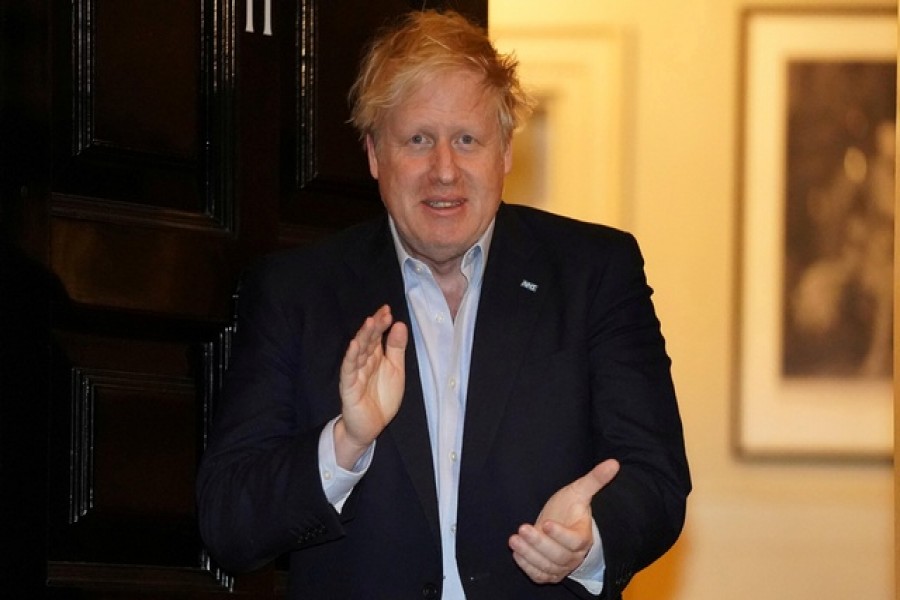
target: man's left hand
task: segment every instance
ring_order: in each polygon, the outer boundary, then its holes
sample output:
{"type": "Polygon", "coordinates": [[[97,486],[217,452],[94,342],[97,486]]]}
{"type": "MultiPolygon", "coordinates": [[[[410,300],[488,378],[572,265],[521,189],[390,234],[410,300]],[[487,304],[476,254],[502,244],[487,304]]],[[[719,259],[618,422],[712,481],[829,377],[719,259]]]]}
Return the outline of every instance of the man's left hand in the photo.
{"type": "Polygon", "coordinates": [[[560,582],[582,564],[593,543],[591,501],[594,495],[609,483],[619,471],[619,463],[613,458],[600,463],[584,476],[567,485],[554,494],[545,505],[534,524],[524,524],[509,538],[509,545],[513,552],[514,559],[521,569],[537,584],[560,582]]]}

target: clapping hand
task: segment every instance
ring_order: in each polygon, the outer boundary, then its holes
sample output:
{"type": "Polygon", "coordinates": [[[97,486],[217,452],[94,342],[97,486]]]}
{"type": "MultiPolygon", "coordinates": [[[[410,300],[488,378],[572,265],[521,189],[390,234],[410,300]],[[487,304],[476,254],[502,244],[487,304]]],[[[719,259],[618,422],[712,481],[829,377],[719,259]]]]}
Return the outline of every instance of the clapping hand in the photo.
{"type": "Polygon", "coordinates": [[[351,468],[397,413],[403,395],[405,383],[405,352],[408,340],[408,330],[405,324],[393,321],[389,306],[384,305],[365,321],[349,345],[341,365],[339,388],[342,405],[342,417],[335,425],[335,447],[338,464],[347,469],[351,468]],[[385,331],[387,335],[383,342],[385,331]]]}
{"type": "Polygon", "coordinates": [[[567,485],[554,494],[545,505],[534,524],[524,524],[510,537],[509,545],[513,552],[513,558],[521,569],[536,583],[555,583],[561,581],[582,564],[593,543],[591,501],[594,495],[609,483],[619,471],[619,463],[612,458],[600,463],[584,476],[567,485]]]}

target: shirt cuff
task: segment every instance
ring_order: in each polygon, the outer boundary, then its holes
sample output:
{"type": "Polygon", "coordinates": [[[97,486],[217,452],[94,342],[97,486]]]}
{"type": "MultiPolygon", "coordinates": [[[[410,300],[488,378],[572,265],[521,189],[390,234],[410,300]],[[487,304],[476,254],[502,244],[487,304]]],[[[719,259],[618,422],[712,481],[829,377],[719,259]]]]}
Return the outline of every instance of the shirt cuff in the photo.
{"type": "Polygon", "coordinates": [[[334,425],[342,417],[338,416],[325,425],[320,435],[318,449],[319,468],[322,487],[326,497],[338,512],[341,512],[343,506],[355,486],[365,474],[371,463],[374,452],[375,442],[373,442],[350,471],[340,467],[337,463],[334,440],[334,425]]]}
{"type": "Polygon", "coordinates": [[[604,584],[605,566],[605,558],[603,550],[602,541],[595,521],[592,518],[592,524],[593,544],[581,565],[570,574],[569,578],[580,584],[591,594],[598,595],[602,592],[604,584]]]}

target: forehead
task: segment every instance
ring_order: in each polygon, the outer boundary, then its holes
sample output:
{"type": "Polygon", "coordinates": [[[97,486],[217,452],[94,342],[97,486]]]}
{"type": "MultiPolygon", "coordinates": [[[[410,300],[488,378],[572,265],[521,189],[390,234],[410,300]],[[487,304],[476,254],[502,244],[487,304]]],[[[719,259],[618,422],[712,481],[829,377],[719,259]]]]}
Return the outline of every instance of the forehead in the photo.
{"type": "Polygon", "coordinates": [[[473,71],[457,69],[432,73],[409,86],[396,105],[384,113],[385,120],[393,125],[409,125],[411,121],[435,121],[439,123],[455,122],[487,124],[497,122],[499,113],[495,92],[486,85],[482,75],[473,71]]]}

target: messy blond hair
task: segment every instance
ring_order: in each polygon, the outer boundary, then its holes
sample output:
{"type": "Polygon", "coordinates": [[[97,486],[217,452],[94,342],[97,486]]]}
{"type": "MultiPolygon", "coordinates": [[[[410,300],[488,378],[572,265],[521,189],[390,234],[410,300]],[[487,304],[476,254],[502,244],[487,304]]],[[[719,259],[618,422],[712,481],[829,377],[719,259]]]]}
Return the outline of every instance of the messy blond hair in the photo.
{"type": "Polygon", "coordinates": [[[520,84],[517,73],[518,61],[512,54],[500,54],[489,39],[485,30],[454,11],[411,11],[397,25],[382,32],[371,44],[361,63],[359,74],[349,93],[351,108],[350,123],[355,126],[363,140],[370,134],[374,136],[386,112],[399,104],[431,76],[441,72],[463,69],[482,75],[485,86],[495,99],[499,121],[504,142],[509,142],[514,131],[522,125],[531,112],[534,102],[520,84]]]}

